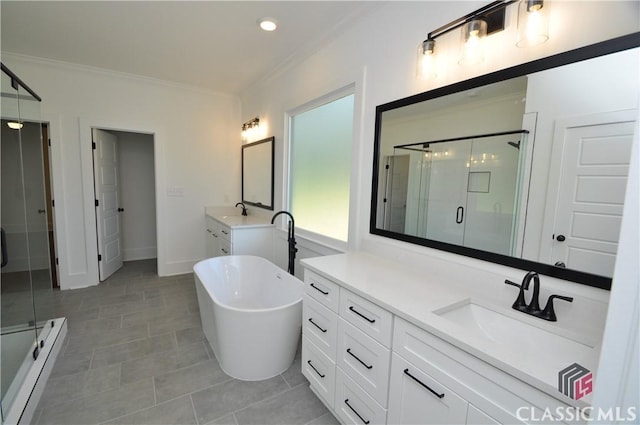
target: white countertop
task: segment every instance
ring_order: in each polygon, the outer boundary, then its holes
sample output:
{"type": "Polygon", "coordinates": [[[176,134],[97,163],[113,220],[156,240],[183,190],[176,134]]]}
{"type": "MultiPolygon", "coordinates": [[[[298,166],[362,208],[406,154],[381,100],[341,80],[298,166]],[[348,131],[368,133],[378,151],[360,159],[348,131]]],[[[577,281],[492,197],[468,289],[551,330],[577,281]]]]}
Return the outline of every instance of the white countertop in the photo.
{"type": "Polygon", "coordinates": [[[275,225],[270,223],[270,217],[264,215],[250,214],[242,217],[240,208],[235,209],[226,207],[205,207],[205,213],[206,215],[222,223],[231,228],[246,227],[274,227],[275,225]]]}
{"type": "MultiPolygon", "coordinates": [[[[451,263],[446,264],[430,273],[363,252],[341,254],[301,260],[303,266],[332,280],[377,304],[398,316],[511,375],[568,404],[583,408],[592,404],[590,395],[576,401],[564,396],[558,389],[558,372],[575,362],[595,373],[598,363],[603,323],[584,323],[589,314],[589,300],[576,298],[572,304],[556,300],[555,305],[558,322],[550,322],[513,310],[511,306],[518,293],[518,288],[504,284],[505,277],[495,276],[488,283],[486,273],[471,273],[467,270],[447,270],[451,263]],[[463,304],[469,300],[506,316],[538,328],[580,343],[577,350],[567,353],[560,351],[561,355],[550,355],[548,348],[543,346],[525,349],[519,345],[495,342],[457,324],[438,314],[443,309],[458,303],[463,304]]],[[[544,307],[547,297],[540,295],[540,305],[544,307]]],[[[541,289],[545,284],[542,275],[541,289]]]]}

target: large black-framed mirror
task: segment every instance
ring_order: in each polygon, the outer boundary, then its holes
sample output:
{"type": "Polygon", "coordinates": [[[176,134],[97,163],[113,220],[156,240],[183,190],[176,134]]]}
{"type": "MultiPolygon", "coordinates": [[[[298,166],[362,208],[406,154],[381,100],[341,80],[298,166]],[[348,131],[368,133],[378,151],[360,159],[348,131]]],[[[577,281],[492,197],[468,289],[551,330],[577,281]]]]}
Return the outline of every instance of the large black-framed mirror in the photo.
{"type": "Polygon", "coordinates": [[[250,143],[242,146],[242,202],[248,205],[270,210],[274,210],[274,163],[275,141],[274,136],[250,143]]]}
{"type": "Polygon", "coordinates": [[[370,228],[372,234],[451,252],[605,289],[610,289],[622,213],[632,138],[637,118],[640,32],[523,64],[377,106],[376,110],[370,228]]]}

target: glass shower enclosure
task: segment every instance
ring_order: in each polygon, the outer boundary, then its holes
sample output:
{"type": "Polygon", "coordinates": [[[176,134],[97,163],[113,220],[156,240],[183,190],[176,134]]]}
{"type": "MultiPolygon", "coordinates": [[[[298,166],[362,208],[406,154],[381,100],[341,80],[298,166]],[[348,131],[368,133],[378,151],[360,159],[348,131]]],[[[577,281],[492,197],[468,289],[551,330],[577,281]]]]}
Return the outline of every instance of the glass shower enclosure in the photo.
{"type": "Polygon", "coordinates": [[[25,422],[24,407],[32,392],[29,381],[36,375],[36,382],[41,371],[33,371],[34,367],[43,364],[42,353],[50,355],[52,341],[46,339],[60,323],[53,320],[53,291],[52,286],[47,213],[48,206],[45,195],[45,189],[42,123],[40,117],[40,98],[2,63],[1,98],[1,191],[0,210],[1,232],[1,272],[0,276],[1,294],[1,410],[3,423],[25,422]]]}

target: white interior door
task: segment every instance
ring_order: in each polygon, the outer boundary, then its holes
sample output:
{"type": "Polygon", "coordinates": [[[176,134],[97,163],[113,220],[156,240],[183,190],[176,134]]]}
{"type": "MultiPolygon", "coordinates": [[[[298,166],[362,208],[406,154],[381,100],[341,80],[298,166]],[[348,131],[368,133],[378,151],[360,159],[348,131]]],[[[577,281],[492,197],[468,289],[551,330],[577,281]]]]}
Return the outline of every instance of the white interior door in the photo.
{"type": "Polygon", "coordinates": [[[634,127],[633,121],[615,122],[611,121],[561,128],[563,136],[563,164],[557,189],[557,205],[551,242],[551,262],[555,264],[562,262],[569,268],[610,277],[613,273],[620,229],[631,151],[634,127]]]}
{"type": "Polygon", "coordinates": [[[93,154],[94,158],[94,171],[95,193],[97,202],[96,209],[100,281],[106,280],[109,276],[123,266],[120,221],[118,207],[119,192],[118,187],[118,164],[117,137],[103,130],[93,129],[92,134],[94,146],[93,154]]]}
{"type": "Polygon", "coordinates": [[[409,155],[396,155],[387,157],[386,175],[387,179],[387,195],[385,199],[385,229],[395,232],[404,233],[406,216],[408,180],[409,172],[409,155]]]}

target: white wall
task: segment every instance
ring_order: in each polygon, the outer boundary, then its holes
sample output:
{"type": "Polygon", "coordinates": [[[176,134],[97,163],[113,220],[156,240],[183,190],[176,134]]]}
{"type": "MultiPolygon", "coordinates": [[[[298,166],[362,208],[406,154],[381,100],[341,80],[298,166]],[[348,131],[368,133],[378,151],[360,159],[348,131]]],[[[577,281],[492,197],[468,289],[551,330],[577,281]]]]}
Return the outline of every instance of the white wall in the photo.
{"type": "MultiPolygon", "coordinates": [[[[448,260],[456,264],[447,273],[455,272],[463,279],[468,279],[461,270],[470,265],[488,272],[485,276],[522,277],[521,271],[368,234],[369,226],[375,110],[377,105],[493,71],[634,32],[640,29],[638,2],[562,2],[545,2],[553,11],[548,42],[536,48],[522,49],[515,47],[514,14],[510,12],[508,18],[511,23],[507,30],[488,39],[488,51],[484,64],[472,69],[455,66],[452,60],[446,74],[441,74],[437,80],[429,82],[418,81],[415,76],[417,46],[426,36],[427,32],[482,6],[487,2],[434,2],[389,2],[365,17],[349,32],[342,35],[301,63],[268,77],[246,90],[242,95],[242,118],[247,119],[256,116],[269,125],[269,135],[276,136],[276,209],[286,206],[283,189],[286,176],[286,150],[287,136],[283,119],[288,111],[342,87],[355,83],[356,115],[352,161],[349,250],[361,249],[427,269],[434,264],[431,258],[448,260]]],[[[589,319],[604,320],[609,292],[545,277],[545,288],[562,288],[594,301],[589,319]]],[[[627,249],[637,253],[637,248],[621,242],[618,253],[623,262],[627,249]]],[[[633,320],[632,312],[624,307],[621,316],[633,320]]],[[[475,272],[475,278],[485,275],[475,272]]]]}
{"type": "Polygon", "coordinates": [[[204,257],[204,222],[203,205],[228,205],[240,197],[240,132],[239,103],[237,98],[183,86],[90,68],[3,53],[2,61],[42,97],[42,119],[51,123],[51,131],[58,256],[60,264],[61,289],[66,289],[98,284],[98,277],[90,128],[94,127],[152,134],[155,142],[156,202],[158,233],[158,268],[161,275],[188,273],[195,262],[204,257]]]}
{"type": "Polygon", "coordinates": [[[152,135],[127,132],[111,132],[118,137],[119,179],[119,206],[125,210],[121,213],[122,244],[123,261],[157,258],[156,215],[155,180],[154,161],[154,141],[152,135]]]}

